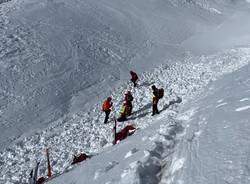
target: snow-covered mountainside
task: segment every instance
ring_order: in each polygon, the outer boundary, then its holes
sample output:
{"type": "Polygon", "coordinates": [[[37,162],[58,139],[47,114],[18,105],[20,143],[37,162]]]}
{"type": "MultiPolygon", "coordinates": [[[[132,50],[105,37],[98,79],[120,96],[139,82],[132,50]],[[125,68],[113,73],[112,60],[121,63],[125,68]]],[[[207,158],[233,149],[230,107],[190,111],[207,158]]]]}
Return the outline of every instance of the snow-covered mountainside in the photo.
{"type": "MultiPolygon", "coordinates": [[[[184,121],[183,123],[186,128],[186,133],[179,146],[179,148],[175,156],[177,158],[184,158],[185,162],[180,170],[176,175],[173,183],[180,183],[191,184],[195,183],[199,184],[230,183],[240,183],[245,184],[250,183],[250,175],[249,171],[250,163],[249,157],[250,151],[249,137],[250,131],[250,65],[248,65],[235,72],[225,76],[221,79],[209,85],[208,91],[204,97],[189,104],[185,107],[185,111],[192,112],[192,116],[184,121]]],[[[166,173],[166,178],[168,178],[168,173],[166,173]]]]}
{"type": "Polygon", "coordinates": [[[73,170],[49,182],[54,184],[61,183],[80,183],[84,182],[91,183],[120,183],[124,184],[139,183],[159,183],[163,184],[174,183],[198,183],[202,184],[207,183],[242,183],[246,184],[250,182],[249,165],[249,135],[250,83],[250,64],[237,71],[232,74],[227,75],[206,87],[207,92],[199,98],[190,100],[179,111],[177,106],[170,106],[167,112],[162,114],[154,120],[151,126],[143,130],[138,130],[135,135],[122,142],[114,148],[110,147],[103,152],[77,167],[73,170]]]}
{"type": "MultiPolygon", "coordinates": [[[[24,176],[28,176],[31,167],[35,158],[41,158],[42,162],[39,173],[44,174],[46,169],[46,164],[45,159],[42,155],[42,150],[46,147],[50,147],[53,160],[53,173],[59,173],[64,172],[64,168],[69,164],[73,154],[83,151],[93,154],[99,153],[103,148],[111,145],[112,139],[112,124],[108,125],[103,125],[103,115],[100,109],[100,105],[98,104],[89,111],[85,113],[81,112],[66,117],[54,123],[47,129],[38,133],[33,136],[25,138],[13,147],[8,149],[1,155],[1,159],[5,164],[2,168],[4,179],[12,181],[20,182],[20,177],[24,176]]],[[[148,73],[142,74],[140,86],[136,89],[131,89],[135,97],[135,101],[134,114],[127,123],[119,123],[118,127],[121,128],[128,123],[132,123],[141,130],[155,123],[155,117],[151,117],[150,98],[150,86],[155,83],[159,86],[164,87],[168,91],[166,96],[161,103],[162,116],[167,122],[176,116],[179,109],[177,104],[181,102],[185,104],[198,95],[202,93],[204,88],[212,81],[216,79],[225,73],[231,72],[248,64],[250,60],[250,48],[231,50],[207,57],[192,57],[188,56],[182,64],[178,63],[170,65],[165,65],[148,73]]],[[[118,108],[123,98],[121,94],[130,86],[126,83],[114,90],[112,96],[115,100],[113,105],[118,108]]],[[[21,182],[27,181],[27,178],[23,178],[21,182]]],[[[116,115],[113,112],[112,116],[116,115]]]]}
{"type": "Polygon", "coordinates": [[[30,171],[37,159],[41,161],[39,175],[45,175],[46,171],[45,159],[43,153],[46,147],[50,147],[52,162],[53,174],[60,174],[73,169],[68,167],[73,155],[82,151],[94,155],[91,159],[61,177],[56,178],[52,183],[193,183],[218,183],[223,176],[225,182],[232,183],[244,180],[237,178],[245,174],[244,181],[247,181],[247,171],[243,169],[230,178],[228,173],[244,166],[235,158],[239,156],[245,159],[247,155],[243,149],[238,155],[226,154],[229,150],[242,148],[233,146],[220,150],[225,140],[217,143],[217,136],[237,136],[232,141],[245,145],[242,130],[233,131],[234,118],[220,116],[217,112],[221,109],[228,111],[226,104],[232,102],[236,111],[243,128],[248,122],[249,103],[239,108],[240,102],[247,103],[249,93],[243,91],[249,91],[249,82],[250,42],[249,5],[246,1],[186,0],[71,0],[13,0],[0,4],[0,133],[0,183],[27,183],[30,171]],[[112,148],[112,124],[103,125],[103,116],[100,105],[104,97],[111,94],[115,102],[111,117],[117,116],[119,107],[123,100],[123,95],[129,88],[134,96],[134,113],[127,122],[118,124],[119,129],[130,123],[139,128],[135,134],[127,140],[112,148]],[[151,93],[150,88],[153,83],[166,89],[166,95],[160,103],[161,115],[151,118],[151,93]],[[134,89],[128,82],[128,71],[135,68],[140,78],[139,87],[134,89]],[[222,172],[214,179],[212,174],[205,177],[206,173],[214,173],[213,166],[203,166],[198,162],[207,162],[218,163],[217,169],[228,168],[229,172],[222,172]],[[211,160],[208,145],[199,146],[200,141],[215,143],[214,147],[216,159],[211,160]],[[214,108],[218,95],[225,99],[225,90],[232,92],[229,101],[222,101],[214,108]],[[217,128],[228,127],[229,133],[225,132],[214,133],[217,128]],[[223,165],[223,156],[228,156],[225,162],[236,164],[223,165]],[[217,116],[226,124],[217,124],[217,116]],[[214,137],[210,138],[205,134],[206,130],[214,137]],[[204,156],[192,156],[200,151],[204,156]],[[233,103],[236,96],[243,99],[233,103]],[[230,80],[234,85],[239,87],[235,92],[230,80]],[[237,80],[230,79],[231,76],[237,76],[237,80]],[[239,80],[245,85],[241,89],[239,80]],[[203,118],[200,124],[199,118],[203,118]]]}
{"type": "Polygon", "coordinates": [[[44,128],[50,123],[68,113],[83,110],[89,110],[94,103],[109,94],[115,84],[128,79],[127,73],[131,68],[141,72],[152,67],[157,66],[167,58],[181,57],[184,49],[180,44],[185,40],[195,34],[209,30],[219,24],[230,11],[225,11],[225,15],[207,9],[193,3],[175,3],[175,1],[151,1],[137,0],[132,2],[120,0],[75,0],[71,1],[61,0],[15,0],[1,4],[0,32],[1,40],[0,50],[1,76],[0,86],[1,94],[1,130],[6,130],[1,135],[0,148],[1,150],[14,141],[22,138],[24,134],[28,135],[39,129],[44,128]]]}
{"type": "Polygon", "coordinates": [[[249,58],[250,50],[248,49],[230,51],[221,55],[201,59],[206,63],[210,60],[217,60],[219,63],[211,62],[212,66],[209,67],[205,64],[200,65],[202,62],[197,58],[191,58],[199,62],[186,68],[182,64],[183,77],[178,75],[179,72],[169,72],[179,68],[157,69],[153,75],[155,78],[159,73],[159,79],[168,79],[176,84],[168,87],[169,90],[177,91],[176,95],[188,100],[179,104],[179,100],[173,98],[169,93],[162,104],[163,112],[154,119],[149,114],[141,112],[140,118],[128,121],[141,128],[132,136],[113,147],[109,147],[99,154],[68,172],[50,182],[54,184],[65,183],[72,183],[76,184],[85,183],[103,183],[107,184],[118,183],[124,184],[141,183],[159,183],[163,184],[176,183],[198,183],[202,184],[207,183],[249,183],[249,140],[248,136],[250,132],[249,126],[250,106],[249,96],[250,94],[250,69],[249,58]],[[235,64],[239,62],[243,64],[241,69],[221,77],[225,73],[230,72],[238,68],[235,64]],[[239,52],[242,57],[237,56],[238,51],[239,52]],[[226,61],[232,61],[231,65],[226,61]],[[233,58],[228,57],[231,53],[233,58]],[[208,82],[215,79],[215,82],[208,82]],[[227,56],[223,59],[222,55],[227,56]],[[164,110],[165,106],[169,107],[164,110]]]}

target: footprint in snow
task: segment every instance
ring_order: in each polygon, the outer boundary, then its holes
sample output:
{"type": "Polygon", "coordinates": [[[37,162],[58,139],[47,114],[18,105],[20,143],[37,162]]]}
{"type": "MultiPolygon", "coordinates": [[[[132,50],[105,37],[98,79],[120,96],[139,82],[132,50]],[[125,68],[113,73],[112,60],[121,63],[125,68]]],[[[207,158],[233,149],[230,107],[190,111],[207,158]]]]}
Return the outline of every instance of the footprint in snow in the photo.
{"type": "Polygon", "coordinates": [[[94,180],[95,178],[95,180],[101,176],[102,175],[103,175],[109,171],[113,168],[118,164],[120,163],[116,161],[111,161],[113,162],[109,162],[107,166],[105,168],[99,169],[95,172],[94,180]]]}
{"type": "Polygon", "coordinates": [[[132,156],[132,155],[138,151],[140,151],[136,148],[134,148],[128,152],[125,156],[125,159],[132,156]]]}
{"type": "Polygon", "coordinates": [[[113,162],[109,162],[107,166],[105,168],[105,172],[107,172],[112,169],[112,168],[118,164],[120,163],[116,161],[111,161],[113,162]]]}
{"type": "Polygon", "coordinates": [[[121,175],[121,178],[124,178],[128,176],[131,172],[134,173],[135,173],[134,169],[136,169],[136,167],[141,163],[139,161],[135,161],[131,163],[130,163],[128,168],[125,169],[121,175]]]}

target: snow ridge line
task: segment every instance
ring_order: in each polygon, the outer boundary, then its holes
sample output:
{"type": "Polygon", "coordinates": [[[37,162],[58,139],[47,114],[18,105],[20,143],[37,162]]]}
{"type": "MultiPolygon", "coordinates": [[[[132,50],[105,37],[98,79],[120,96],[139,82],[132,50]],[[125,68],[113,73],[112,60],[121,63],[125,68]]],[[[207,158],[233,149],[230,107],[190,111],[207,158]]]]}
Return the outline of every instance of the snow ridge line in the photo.
{"type": "MultiPolygon", "coordinates": [[[[56,122],[51,126],[45,130],[41,131],[30,137],[25,138],[9,148],[0,153],[1,173],[0,178],[0,182],[7,183],[27,183],[27,179],[31,168],[36,158],[41,159],[40,175],[45,175],[46,171],[45,157],[41,157],[44,147],[51,147],[51,153],[53,173],[62,173],[71,159],[72,154],[78,153],[82,151],[90,153],[99,153],[105,147],[111,145],[112,138],[111,134],[112,130],[112,125],[103,125],[103,114],[99,103],[93,109],[86,113],[80,112],[76,114],[66,116],[56,122]]],[[[203,89],[211,80],[215,80],[224,74],[234,71],[248,64],[250,60],[250,49],[245,48],[233,49],[210,56],[194,57],[190,56],[186,58],[184,62],[171,65],[163,65],[151,71],[143,73],[141,77],[141,85],[136,89],[134,89],[126,83],[115,89],[112,94],[114,101],[114,107],[118,108],[123,98],[123,93],[129,88],[135,97],[134,105],[135,113],[128,121],[141,129],[148,127],[154,122],[154,118],[150,116],[151,108],[150,104],[151,98],[151,94],[150,87],[153,83],[166,89],[167,94],[160,103],[160,109],[168,109],[167,103],[178,97],[182,97],[184,103],[202,93],[203,89]]],[[[173,105],[168,113],[176,114],[177,106],[173,105]]],[[[119,128],[123,127],[126,123],[122,124],[118,124],[119,128]]]]}

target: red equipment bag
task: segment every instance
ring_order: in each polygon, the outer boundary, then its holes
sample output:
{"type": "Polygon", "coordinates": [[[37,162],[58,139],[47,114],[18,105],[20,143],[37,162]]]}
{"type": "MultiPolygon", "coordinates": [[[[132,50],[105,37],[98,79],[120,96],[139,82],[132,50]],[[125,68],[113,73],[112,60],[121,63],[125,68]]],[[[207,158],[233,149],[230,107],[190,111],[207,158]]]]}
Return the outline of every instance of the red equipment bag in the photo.
{"type": "Polygon", "coordinates": [[[113,144],[116,144],[118,140],[119,141],[120,141],[124,139],[128,136],[132,135],[135,131],[137,129],[132,125],[127,125],[127,126],[123,128],[120,132],[116,133],[115,138],[113,142],[113,144]]]}
{"type": "Polygon", "coordinates": [[[162,98],[163,98],[164,94],[164,90],[165,89],[161,88],[159,90],[159,99],[162,98]]]}
{"type": "Polygon", "coordinates": [[[77,155],[74,155],[73,162],[70,164],[72,165],[83,161],[90,157],[91,156],[84,154],[86,153],[80,153],[82,154],[75,156],[77,155]]]}

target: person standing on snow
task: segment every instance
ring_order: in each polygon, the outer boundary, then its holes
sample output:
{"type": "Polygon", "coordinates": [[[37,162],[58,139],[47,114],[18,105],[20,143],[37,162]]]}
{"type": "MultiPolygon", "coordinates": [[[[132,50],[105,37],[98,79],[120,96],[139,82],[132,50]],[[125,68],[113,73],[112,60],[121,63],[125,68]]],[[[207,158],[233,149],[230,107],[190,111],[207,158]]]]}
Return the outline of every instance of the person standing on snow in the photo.
{"type": "Polygon", "coordinates": [[[159,96],[159,92],[157,91],[159,91],[154,84],[152,87],[153,92],[152,103],[152,109],[153,111],[152,116],[156,115],[154,114],[159,114],[158,107],[159,96]]]}
{"type": "Polygon", "coordinates": [[[133,71],[130,71],[131,79],[130,80],[134,85],[135,88],[137,85],[137,83],[136,83],[138,79],[138,75],[133,71]]]}
{"type": "Polygon", "coordinates": [[[130,91],[127,91],[125,94],[125,101],[128,107],[127,110],[128,111],[127,114],[129,117],[132,113],[133,105],[132,106],[133,97],[130,91]]]}
{"type": "Polygon", "coordinates": [[[120,113],[120,117],[116,120],[120,122],[128,120],[127,119],[128,105],[126,102],[124,102],[121,107],[119,113],[120,113]]]}
{"type": "Polygon", "coordinates": [[[111,108],[113,103],[111,102],[112,98],[110,97],[109,97],[105,100],[104,101],[102,105],[102,109],[105,113],[105,117],[104,124],[107,124],[109,117],[110,111],[111,113],[111,108]]]}

